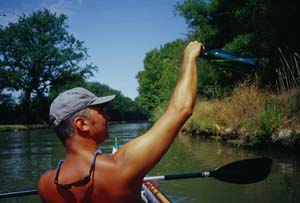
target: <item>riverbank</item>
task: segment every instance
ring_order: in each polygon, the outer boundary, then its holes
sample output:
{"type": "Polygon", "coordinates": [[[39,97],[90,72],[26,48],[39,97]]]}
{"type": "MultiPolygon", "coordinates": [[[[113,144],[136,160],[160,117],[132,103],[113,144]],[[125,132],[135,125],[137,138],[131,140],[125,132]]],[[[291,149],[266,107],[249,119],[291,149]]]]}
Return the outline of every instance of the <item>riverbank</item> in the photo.
{"type": "MultiPolygon", "coordinates": [[[[9,131],[14,131],[29,130],[36,129],[49,128],[49,125],[47,124],[36,124],[24,125],[20,124],[6,125],[1,125],[0,123],[0,132],[9,131]]],[[[135,123],[142,123],[149,122],[146,120],[140,120],[138,121],[110,121],[109,124],[111,125],[118,124],[135,123]]]]}
{"type": "Polygon", "coordinates": [[[13,125],[0,125],[0,132],[9,131],[16,131],[27,130],[36,129],[49,128],[49,125],[47,124],[36,124],[26,125],[17,124],[13,125]]]}
{"type": "Polygon", "coordinates": [[[258,89],[255,85],[242,85],[229,96],[222,99],[210,101],[198,101],[193,115],[183,128],[183,132],[187,134],[211,137],[217,137],[222,140],[229,142],[233,141],[241,145],[255,147],[265,145],[269,145],[280,146],[290,148],[295,148],[300,146],[300,97],[299,90],[291,90],[278,95],[258,89]]]}
{"type": "Polygon", "coordinates": [[[198,137],[200,137],[204,139],[208,139],[213,140],[217,142],[221,142],[225,143],[230,144],[236,147],[240,147],[254,149],[276,149],[300,152],[300,144],[299,135],[300,137],[299,131],[295,132],[289,129],[283,130],[279,133],[275,135],[270,140],[266,140],[265,142],[257,144],[253,144],[252,142],[246,141],[242,139],[243,135],[230,132],[225,130],[225,131],[221,133],[216,133],[215,131],[199,130],[201,129],[195,130],[188,130],[184,128],[183,128],[181,132],[182,133],[187,136],[198,137]]]}

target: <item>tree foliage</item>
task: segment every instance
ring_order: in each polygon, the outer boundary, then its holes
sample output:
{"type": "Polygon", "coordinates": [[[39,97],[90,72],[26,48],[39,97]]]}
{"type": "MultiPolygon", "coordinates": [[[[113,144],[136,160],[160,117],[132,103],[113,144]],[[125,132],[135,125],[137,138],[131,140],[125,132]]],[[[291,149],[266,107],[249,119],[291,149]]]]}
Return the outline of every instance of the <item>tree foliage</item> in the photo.
{"type": "Polygon", "coordinates": [[[178,74],[182,59],[182,54],[185,43],[183,40],[178,40],[173,42],[166,44],[159,49],[155,49],[147,53],[144,62],[144,70],[138,73],[137,77],[139,85],[138,93],[139,91],[138,103],[145,111],[149,113],[159,106],[169,98],[171,94],[173,88],[177,80],[178,74]]]}
{"type": "Polygon", "coordinates": [[[21,99],[23,106],[24,114],[28,116],[27,121],[33,122],[31,115],[39,115],[40,110],[47,105],[47,96],[50,86],[56,87],[62,84],[66,84],[75,80],[83,80],[91,76],[96,67],[91,64],[82,66],[82,61],[88,57],[86,48],[83,46],[83,42],[76,40],[74,36],[68,33],[66,22],[67,18],[64,14],[59,15],[53,14],[49,10],[45,9],[33,13],[28,16],[24,14],[20,17],[16,23],[9,23],[6,27],[0,28],[0,56],[1,78],[1,89],[8,88],[12,90],[21,90],[23,94],[21,99]],[[31,112],[31,109],[34,109],[34,105],[36,105],[37,112],[31,112]]]}
{"type": "Polygon", "coordinates": [[[256,47],[252,46],[256,51],[260,48],[268,48],[265,46],[274,46],[274,29],[277,29],[273,25],[271,19],[273,14],[270,9],[272,8],[272,1],[268,0],[246,0],[242,1],[236,0],[213,0],[209,1],[201,0],[186,0],[182,3],[177,3],[175,8],[178,13],[185,18],[187,23],[191,29],[191,37],[201,40],[206,44],[208,48],[221,48],[233,42],[237,38],[242,38],[246,39],[241,41],[240,47],[236,47],[236,49],[231,51],[252,51],[247,49],[251,45],[257,45],[256,47]],[[264,38],[264,42],[260,40],[264,38]]]}
{"type": "MultiPolygon", "coordinates": [[[[204,42],[207,50],[216,49],[221,49],[244,55],[250,56],[259,60],[258,66],[254,68],[236,63],[210,64],[203,60],[198,60],[198,96],[204,98],[212,98],[221,97],[228,94],[239,82],[253,80],[261,85],[261,87],[273,87],[277,78],[276,70],[280,62],[278,48],[295,52],[299,52],[300,48],[300,44],[298,38],[300,32],[297,28],[297,24],[300,18],[300,13],[297,11],[300,3],[296,0],[292,0],[288,2],[277,0],[205,0],[186,0],[175,5],[175,12],[185,18],[190,30],[187,34],[187,41],[198,40],[204,42]],[[261,63],[263,61],[268,63],[261,63]]],[[[139,95],[138,100],[140,105],[149,112],[153,112],[156,109],[164,106],[170,95],[178,75],[178,68],[182,62],[181,56],[185,42],[180,40],[168,43],[159,49],[155,49],[147,53],[144,63],[144,70],[140,72],[137,77],[139,84],[139,95]]]]}
{"type": "MultiPolygon", "coordinates": [[[[277,0],[212,0],[208,1],[202,0],[186,0],[182,3],[177,3],[175,8],[179,15],[183,16],[191,29],[189,36],[191,40],[197,39],[203,41],[208,49],[218,48],[242,54],[250,55],[255,58],[264,58],[270,62],[258,68],[256,76],[262,86],[270,86],[274,85],[276,74],[276,67],[279,63],[279,58],[278,47],[293,52],[299,51],[300,45],[298,38],[300,32],[296,25],[300,15],[297,9],[300,3],[296,0],[285,2],[277,0]]],[[[243,79],[241,78],[232,78],[235,81],[243,79]]],[[[243,77],[246,75],[240,75],[243,77]]]]}

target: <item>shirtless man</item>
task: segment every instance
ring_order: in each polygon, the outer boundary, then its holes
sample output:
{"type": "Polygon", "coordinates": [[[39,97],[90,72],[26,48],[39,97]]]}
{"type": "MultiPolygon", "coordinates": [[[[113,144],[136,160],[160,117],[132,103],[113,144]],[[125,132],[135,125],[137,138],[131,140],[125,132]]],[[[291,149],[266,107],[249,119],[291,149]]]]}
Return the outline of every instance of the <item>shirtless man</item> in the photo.
{"type": "Polygon", "coordinates": [[[38,187],[39,194],[43,202],[60,203],[136,203],[140,202],[140,192],[144,177],[159,161],[169,148],[180,129],[187,119],[191,116],[196,97],[197,87],[197,73],[196,60],[201,50],[205,48],[202,43],[195,41],[188,44],[184,51],[184,58],[179,79],[169,102],[167,109],[155,124],[144,134],[122,146],[117,152],[110,157],[102,155],[98,148],[98,144],[108,138],[107,127],[108,117],[103,113],[102,109],[105,104],[112,100],[114,96],[101,97],[99,98],[90,92],[82,88],[75,88],[62,93],[52,102],[50,109],[50,120],[58,136],[62,141],[66,149],[67,154],[64,162],[59,164],[58,168],[43,175],[40,179],[38,187]]]}

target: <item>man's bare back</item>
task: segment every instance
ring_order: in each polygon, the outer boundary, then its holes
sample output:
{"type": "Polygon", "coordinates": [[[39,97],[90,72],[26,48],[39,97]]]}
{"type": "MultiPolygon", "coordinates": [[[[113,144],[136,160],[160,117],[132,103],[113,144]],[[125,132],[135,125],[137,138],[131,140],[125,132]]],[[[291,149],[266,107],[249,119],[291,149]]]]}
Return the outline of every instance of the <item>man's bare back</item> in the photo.
{"type": "MultiPolygon", "coordinates": [[[[106,202],[133,203],[140,202],[140,194],[141,188],[135,184],[131,185],[129,181],[122,174],[122,170],[117,168],[113,157],[109,157],[104,155],[101,155],[96,158],[95,168],[91,177],[91,181],[86,185],[79,187],[73,187],[70,189],[61,188],[54,183],[54,181],[57,170],[54,170],[44,174],[40,181],[39,190],[40,195],[43,197],[44,202],[66,203],[73,202],[87,202],[91,203],[96,202],[106,202]]],[[[69,183],[75,180],[79,180],[86,176],[90,168],[91,160],[87,159],[86,161],[80,161],[80,167],[78,167],[77,161],[69,164],[66,161],[62,166],[59,176],[59,183],[69,183]]],[[[138,185],[142,185],[142,181],[138,185]]]]}

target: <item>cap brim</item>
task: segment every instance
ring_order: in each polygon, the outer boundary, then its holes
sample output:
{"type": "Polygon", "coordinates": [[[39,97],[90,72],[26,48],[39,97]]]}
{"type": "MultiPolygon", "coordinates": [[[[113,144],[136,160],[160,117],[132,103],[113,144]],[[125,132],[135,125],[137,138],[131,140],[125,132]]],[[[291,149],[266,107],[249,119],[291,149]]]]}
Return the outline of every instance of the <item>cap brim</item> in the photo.
{"type": "Polygon", "coordinates": [[[92,106],[99,105],[104,105],[108,103],[114,99],[115,97],[115,95],[108,95],[110,96],[100,97],[99,97],[88,106],[92,106]]]}

